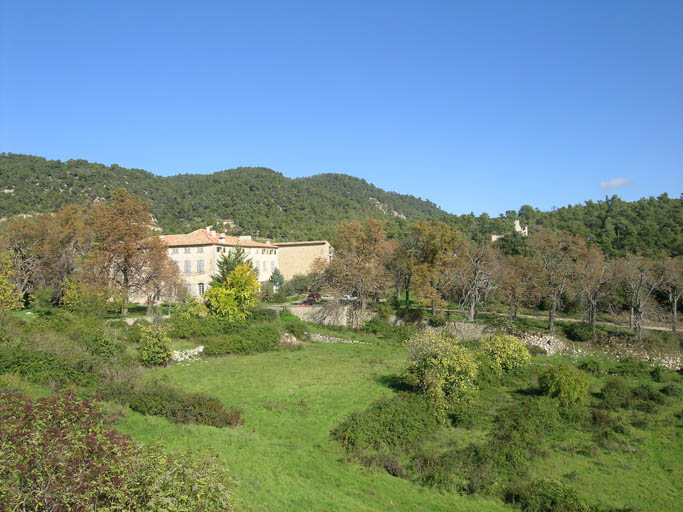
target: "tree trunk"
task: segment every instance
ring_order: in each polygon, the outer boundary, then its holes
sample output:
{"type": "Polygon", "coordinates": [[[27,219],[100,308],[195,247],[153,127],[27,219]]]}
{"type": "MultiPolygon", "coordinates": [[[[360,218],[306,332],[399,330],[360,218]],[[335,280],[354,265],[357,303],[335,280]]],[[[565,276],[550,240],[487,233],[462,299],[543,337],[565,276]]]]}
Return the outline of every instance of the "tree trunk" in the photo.
{"type": "Polygon", "coordinates": [[[636,306],[634,314],[634,323],[633,327],[634,333],[638,341],[642,341],[642,327],[644,315],[643,313],[643,309],[641,304],[636,306]]]}
{"type": "Polygon", "coordinates": [[[121,309],[121,316],[126,315],[128,312],[127,308],[128,298],[128,293],[129,281],[127,272],[124,272],[123,277],[123,293],[121,309]]]}
{"type": "Polygon", "coordinates": [[[678,298],[676,298],[676,299],[672,301],[672,332],[675,333],[677,332],[677,311],[678,298]]]}
{"type": "Polygon", "coordinates": [[[590,317],[590,321],[592,329],[593,335],[595,338],[596,330],[596,326],[597,320],[596,322],[597,313],[597,309],[596,305],[591,305],[590,317]]]}
{"type": "Polygon", "coordinates": [[[474,321],[476,309],[476,301],[472,300],[470,304],[469,315],[469,321],[472,322],[474,321]]]}
{"type": "Polygon", "coordinates": [[[405,285],[405,305],[406,309],[410,309],[410,287],[411,277],[410,275],[406,276],[404,287],[405,285]]]}
{"type": "Polygon", "coordinates": [[[551,302],[550,308],[549,311],[548,328],[550,332],[554,332],[555,326],[555,316],[557,304],[556,305],[556,300],[554,297],[551,302]]]}
{"type": "Polygon", "coordinates": [[[631,306],[630,311],[629,324],[629,328],[633,329],[634,327],[634,310],[633,306],[631,306]]]}

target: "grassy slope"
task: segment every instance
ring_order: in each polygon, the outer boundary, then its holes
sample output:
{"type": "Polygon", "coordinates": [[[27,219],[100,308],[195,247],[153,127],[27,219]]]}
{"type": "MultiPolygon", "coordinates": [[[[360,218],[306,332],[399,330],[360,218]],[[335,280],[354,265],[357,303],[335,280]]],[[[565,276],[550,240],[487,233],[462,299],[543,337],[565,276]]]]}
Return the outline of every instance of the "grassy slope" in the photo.
{"type": "Polygon", "coordinates": [[[227,404],[244,408],[245,424],[237,429],[217,429],[209,427],[175,425],[161,419],[132,414],[116,427],[139,441],[150,443],[160,441],[171,449],[204,447],[216,452],[225,459],[227,466],[238,482],[237,494],[245,510],[436,510],[493,511],[507,509],[501,503],[449,494],[421,487],[379,471],[344,462],[345,454],[338,444],[330,439],[329,431],[351,411],[363,409],[376,399],[393,392],[380,382],[379,377],[395,372],[405,362],[405,353],[395,348],[370,345],[315,345],[299,350],[215,359],[154,371],[154,375],[170,379],[175,385],[191,391],[202,391],[220,398],[227,404]]]}

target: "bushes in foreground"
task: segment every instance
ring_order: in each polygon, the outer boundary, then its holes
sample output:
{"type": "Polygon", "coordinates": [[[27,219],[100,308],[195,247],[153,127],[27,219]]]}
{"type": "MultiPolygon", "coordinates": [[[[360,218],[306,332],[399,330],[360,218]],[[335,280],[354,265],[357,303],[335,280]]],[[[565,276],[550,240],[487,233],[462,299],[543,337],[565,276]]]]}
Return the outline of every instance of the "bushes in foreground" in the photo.
{"type": "Polygon", "coordinates": [[[132,384],[129,382],[110,383],[102,387],[100,391],[100,396],[105,399],[114,400],[122,404],[126,404],[133,410],[145,415],[152,415],[164,417],[176,423],[191,423],[207,425],[218,427],[237,426],[243,422],[240,410],[235,408],[225,408],[217,398],[198,393],[185,393],[158,382],[132,384]]]}
{"type": "Polygon", "coordinates": [[[188,512],[197,510],[223,511],[232,510],[231,481],[210,458],[201,462],[189,454],[169,455],[157,449],[139,448],[129,437],[107,428],[103,417],[95,405],[74,396],[71,392],[64,391],[36,401],[17,395],[0,393],[0,468],[0,499],[3,509],[43,511],[54,510],[108,510],[112,511],[169,510],[188,512]]]}
{"type": "Polygon", "coordinates": [[[353,413],[332,431],[332,436],[350,451],[361,451],[369,449],[377,450],[414,447],[428,435],[437,429],[439,425],[435,408],[429,401],[418,395],[407,393],[401,393],[393,397],[380,400],[364,411],[353,413]]]}

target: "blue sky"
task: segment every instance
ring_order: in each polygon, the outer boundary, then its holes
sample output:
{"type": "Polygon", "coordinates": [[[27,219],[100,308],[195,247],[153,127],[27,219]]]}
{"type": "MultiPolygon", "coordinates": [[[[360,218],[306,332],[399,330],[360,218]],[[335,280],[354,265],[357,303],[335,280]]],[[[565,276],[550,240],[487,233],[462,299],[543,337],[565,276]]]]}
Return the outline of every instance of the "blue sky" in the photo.
{"type": "Polygon", "coordinates": [[[74,158],[145,169],[161,175],[222,170],[242,165],[267,166],[291,177],[338,171],[360,177],[383,188],[427,198],[452,213],[500,213],[528,203],[544,210],[616,193],[627,200],[664,193],[679,197],[683,186],[683,1],[414,1],[396,1],[92,2],[45,2],[0,0],[0,151],[31,154],[64,160],[74,158]]]}

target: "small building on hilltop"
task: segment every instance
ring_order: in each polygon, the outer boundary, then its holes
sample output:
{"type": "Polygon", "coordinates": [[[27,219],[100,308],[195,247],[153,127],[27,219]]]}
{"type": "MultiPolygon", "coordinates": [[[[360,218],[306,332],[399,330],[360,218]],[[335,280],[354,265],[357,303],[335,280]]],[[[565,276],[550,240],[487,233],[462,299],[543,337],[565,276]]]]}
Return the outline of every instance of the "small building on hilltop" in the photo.
{"type": "MultiPolygon", "coordinates": [[[[515,218],[514,225],[514,231],[521,234],[522,236],[527,237],[528,235],[528,226],[522,227],[519,220],[515,218]]],[[[494,242],[499,239],[504,237],[506,235],[491,235],[491,241],[494,242]]]]}
{"type": "Polygon", "coordinates": [[[324,240],[316,241],[286,242],[277,242],[278,252],[278,268],[286,280],[290,279],[295,275],[307,274],[311,271],[316,260],[322,259],[325,262],[329,262],[334,254],[333,248],[330,243],[324,240]]]}
{"type": "Polygon", "coordinates": [[[182,278],[186,284],[189,296],[202,296],[207,289],[213,275],[217,273],[217,263],[221,256],[235,250],[238,246],[243,248],[247,257],[258,271],[258,280],[262,283],[269,280],[274,269],[278,267],[278,246],[273,244],[268,241],[264,243],[252,240],[251,236],[242,236],[236,237],[217,232],[209,228],[199,229],[187,234],[164,235],[160,236],[161,241],[168,247],[168,255],[178,266],[182,278]]]}

